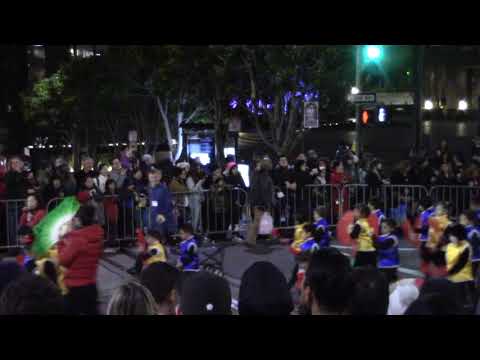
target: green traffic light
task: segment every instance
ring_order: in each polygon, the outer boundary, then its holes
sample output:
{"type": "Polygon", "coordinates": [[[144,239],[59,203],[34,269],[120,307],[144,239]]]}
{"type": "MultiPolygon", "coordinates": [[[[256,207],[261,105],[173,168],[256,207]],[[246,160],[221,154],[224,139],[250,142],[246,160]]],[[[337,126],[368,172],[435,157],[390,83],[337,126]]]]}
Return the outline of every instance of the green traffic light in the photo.
{"type": "Polygon", "coordinates": [[[365,49],[366,58],[371,61],[377,61],[381,59],[382,55],[382,47],[377,45],[367,45],[365,49]]]}

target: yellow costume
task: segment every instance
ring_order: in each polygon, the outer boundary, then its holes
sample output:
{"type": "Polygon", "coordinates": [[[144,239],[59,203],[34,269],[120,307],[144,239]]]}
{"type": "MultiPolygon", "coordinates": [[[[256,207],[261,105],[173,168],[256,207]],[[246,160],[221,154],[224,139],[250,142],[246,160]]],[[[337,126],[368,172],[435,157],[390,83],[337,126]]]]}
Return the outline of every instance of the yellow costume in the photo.
{"type": "MultiPolygon", "coordinates": [[[[428,237],[426,246],[434,250],[438,245],[442,237],[445,230],[451,223],[447,215],[442,215],[440,216],[434,216],[429,219],[429,226],[428,237]]],[[[444,248],[441,249],[444,250],[444,248]]]]}
{"type": "Polygon", "coordinates": [[[156,262],[166,262],[167,260],[166,252],[164,246],[159,242],[157,241],[147,247],[147,254],[151,255],[149,258],[144,261],[144,266],[146,266],[156,262]]]}
{"type": "Polygon", "coordinates": [[[300,224],[295,226],[294,240],[292,244],[291,245],[292,251],[300,253],[301,251],[301,246],[306,240],[306,236],[305,232],[303,229],[304,225],[305,227],[305,222],[304,224],[300,224]]]}
{"type": "MultiPolygon", "coordinates": [[[[458,243],[451,243],[447,245],[446,250],[446,255],[447,271],[450,271],[458,262],[461,255],[466,249],[470,247],[469,243],[466,241],[462,241],[458,243]]],[[[470,248],[470,252],[468,260],[464,266],[456,273],[448,276],[448,279],[453,282],[457,283],[469,281],[474,281],[473,274],[471,256],[472,253],[470,248]]]]}
{"type": "Polygon", "coordinates": [[[367,219],[360,219],[356,222],[360,227],[360,232],[358,236],[357,243],[358,241],[358,247],[357,251],[364,252],[368,252],[375,251],[375,247],[373,245],[373,239],[374,229],[370,225],[367,219]]]}

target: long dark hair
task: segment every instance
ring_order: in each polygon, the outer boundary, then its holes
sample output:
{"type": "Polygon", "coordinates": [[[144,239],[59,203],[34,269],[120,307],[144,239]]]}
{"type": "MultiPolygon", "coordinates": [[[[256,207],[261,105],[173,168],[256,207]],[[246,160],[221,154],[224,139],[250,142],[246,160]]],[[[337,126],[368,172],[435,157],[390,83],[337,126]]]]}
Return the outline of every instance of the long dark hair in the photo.
{"type": "Polygon", "coordinates": [[[105,186],[105,194],[114,195],[116,195],[118,191],[116,181],[112,179],[110,179],[106,181],[105,186]],[[113,183],[115,186],[115,191],[112,193],[110,193],[109,185],[113,183]]]}

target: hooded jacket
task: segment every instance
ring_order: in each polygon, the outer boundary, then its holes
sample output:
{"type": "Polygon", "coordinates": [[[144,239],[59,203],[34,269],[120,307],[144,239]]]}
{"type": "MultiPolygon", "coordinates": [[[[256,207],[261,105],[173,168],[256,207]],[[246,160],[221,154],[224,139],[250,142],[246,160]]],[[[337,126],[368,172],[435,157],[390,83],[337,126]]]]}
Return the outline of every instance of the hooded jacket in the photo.
{"type": "Polygon", "coordinates": [[[96,225],[87,226],[70,232],[58,243],[58,257],[60,265],[66,268],[65,279],[64,278],[65,285],[69,288],[90,285],[96,283],[97,270],[98,264],[103,248],[104,231],[101,226],[96,224],[96,225]]]}

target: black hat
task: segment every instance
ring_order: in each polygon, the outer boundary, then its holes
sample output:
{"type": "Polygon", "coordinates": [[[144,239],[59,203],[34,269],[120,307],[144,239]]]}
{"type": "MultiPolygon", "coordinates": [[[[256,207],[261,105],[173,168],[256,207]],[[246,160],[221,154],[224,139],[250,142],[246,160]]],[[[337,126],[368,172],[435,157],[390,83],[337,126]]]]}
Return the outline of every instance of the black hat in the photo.
{"type": "Polygon", "coordinates": [[[279,269],[269,262],[256,262],[250,268],[246,270],[242,277],[239,296],[239,315],[269,315],[274,316],[289,315],[293,309],[293,304],[286,279],[279,269]]]}
{"type": "Polygon", "coordinates": [[[180,309],[183,315],[231,315],[231,292],[228,282],[224,279],[218,276],[202,271],[196,273],[185,279],[182,285],[182,290],[180,304],[180,309]]]}

